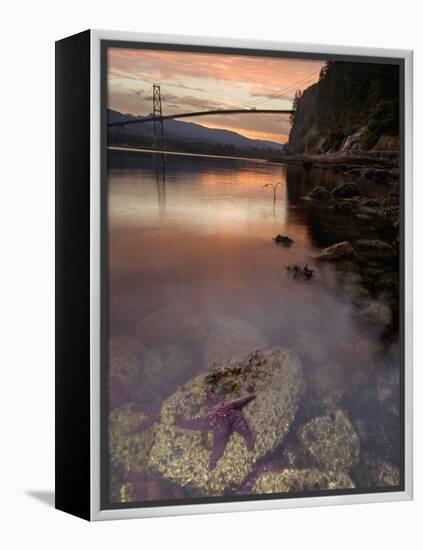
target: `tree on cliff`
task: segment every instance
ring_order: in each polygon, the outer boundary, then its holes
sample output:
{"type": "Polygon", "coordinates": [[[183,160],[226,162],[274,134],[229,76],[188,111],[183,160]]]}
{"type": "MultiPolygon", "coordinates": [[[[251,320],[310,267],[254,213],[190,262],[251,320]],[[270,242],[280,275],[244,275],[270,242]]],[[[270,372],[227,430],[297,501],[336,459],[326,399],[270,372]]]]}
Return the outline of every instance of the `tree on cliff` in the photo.
{"type": "Polygon", "coordinates": [[[291,119],[293,126],[290,134],[289,145],[290,152],[304,152],[318,146],[325,151],[338,149],[345,138],[362,127],[366,128],[361,138],[361,148],[371,149],[382,134],[394,136],[399,134],[399,66],[395,64],[387,64],[328,61],[322,69],[319,77],[319,81],[294,97],[295,113],[291,119]]]}

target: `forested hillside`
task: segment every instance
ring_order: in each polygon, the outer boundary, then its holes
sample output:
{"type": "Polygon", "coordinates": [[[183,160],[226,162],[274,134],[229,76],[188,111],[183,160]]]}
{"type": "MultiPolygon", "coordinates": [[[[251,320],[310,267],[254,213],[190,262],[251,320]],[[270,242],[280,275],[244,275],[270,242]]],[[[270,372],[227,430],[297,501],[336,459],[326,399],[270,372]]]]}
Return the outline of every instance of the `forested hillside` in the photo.
{"type": "Polygon", "coordinates": [[[292,154],[305,153],[317,153],[353,149],[376,150],[396,150],[399,146],[399,66],[395,65],[330,61],[323,68],[318,82],[295,96],[294,103],[296,111],[292,116],[292,124],[287,151],[292,154]]]}

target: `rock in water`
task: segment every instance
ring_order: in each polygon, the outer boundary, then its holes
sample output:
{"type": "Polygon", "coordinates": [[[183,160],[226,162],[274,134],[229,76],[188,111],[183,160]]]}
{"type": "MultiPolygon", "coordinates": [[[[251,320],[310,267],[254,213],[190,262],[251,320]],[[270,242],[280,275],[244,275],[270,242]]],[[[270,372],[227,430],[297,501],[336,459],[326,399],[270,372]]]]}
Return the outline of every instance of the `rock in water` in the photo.
{"type": "Polygon", "coordinates": [[[201,317],[184,304],[178,302],[158,310],[148,315],[138,322],[136,329],[137,334],[140,340],[145,347],[153,349],[161,345],[165,341],[169,344],[173,344],[182,345],[186,344],[193,345],[203,341],[210,329],[210,321],[207,315],[201,317]]]}
{"type": "Polygon", "coordinates": [[[376,239],[359,239],[355,244],[358,248],[369,251],[383,252],[388,251],[386,252],[392,251],[392,246],[388,243],[384,241],[376,239]]]}
{"type": "Polygon", "coordinates": [[[354,250],[350,242],[346,241],[343,241],[330,246],[322,250],[322,252],[315,257],[318,259],[328,261],[332,261],[349,257],[354,255],[354,250]]]}
{"type": "Polygon", "coordinates": [[[361,300],[356,305],[356,315],[364,322],[377,327],[385,328],[390,326],[392,322],[392,313],[390,307],[383,302],[374,300],[361,300]]]}
{"type": "Polygon", "coordinates": [[[322,489],[339,489],[354,488],[355,486],[350,477],[345,472],[337,473],[333,473],[322,472],[316,468],[307,468],[301,469],[287,468],[279,472],[271,472],[260,475],[255,484],[252,492],[256,494],[277,493],[295,492],[310,491],[322,489]]]}
{"type": "Polygon", "coordinates": [[[289,246],[294,242],[290,237],[279,234],[277,234],[274,238],[275,243],[282,244],[285,246],[289,246]]]}
{"type": "Polygon", "coordinates": [[[142,472],[146,469],[149,453],[154,440],[155,426],[153,425],[136,432],[137,428],[147,421],[148,417],[142,412],[137,412],[134,408],[132,404],[124,404],[110,413],[109,418],[109,454],[112,467],[118,468],[125,473],[132,472],[142,472]]]}
{"type": "Polygon", "coordinates": [[[400,483],[400,473],[399,468],[394,465],[390,462],[380,457],[375,453],[364,451],[362,454],[359,464],[353,469],[353,476],[359,487],[369,488],[380,487],[389,487],[398,486],[400,483]]]}
{"type": "Polygon", "coordinates": [[[360,441],[349,419],[343,411],[339,409],[333,414],[316,417],[299,429],[298,436],[299,440],[307,454],[316,461],[318,465],[329,471],[336,472],[348,471],[350,467],[354,465],[358,462],[360,453],[360,441]]]}
{"type": "Polygon", "coordinates": [[[220,363],[209,374],[199,376],[193,379],[168,398],[163,404],[154,444],[150,454],[149,467],[166,479],[188,489],[191,495],[213,496],[222,495],[226,489],[237,489],[252,471],[257,461],[273,450],[282,442],[289,431],[305,388],[302,365],[294,352],[283,348],[274,348],[266,350],[258,350],[240,359],[220,363]],[[242,410],[255,439],[254,449],[249,451],[242,436],[237,433],[232,433],[226,445],[225,450],[214,469],[209,469],[209,461],[212,448],[212,433],[179,428],[175,423],[207,414],[206,397],[208,391],[214,391],[223,401],[230,401],[252,393],[257,397],[242,410]]]}
{"type": "Polygon", "coordinates": [[[185,350],[182,346],[174,345],[170,345],[161,347],[155,350],[148,350],[143,354],[144,366],[144,378],[146,385],[159,384],[163,384],[177,380],[181,380],[185,375],[185,381],[187,378],[186,374],[190,371],[192,364],[192,357],[190,353],[185,350]]]}
{"type": "Polygon", "coordinates": [[[328,200],[332,197],[330,193],[325,187],[321,186],[318,186],[314,188],[306,195],[306,198],[313,200],[322,201],[328,200]]]}
{"type": "Polygon", "coordinates": [[[361,195],[360,191],[356,184],[352,183],[346,183],[336,187],[332,192],[333,197],[338,198],[342,198],[347,199],[360,197],[361,195]]]}
{"type": "Polygon", "coordinates": [[[267,343],[263,335],[253,326],[244,320],[222,316],[216,316],[213,323],[213,327],[205,344],[204,351],[204,367],[210,367],[214,363],[232,359],[243,355],[248,350],[252,350],[266,347],[267,343]]]}

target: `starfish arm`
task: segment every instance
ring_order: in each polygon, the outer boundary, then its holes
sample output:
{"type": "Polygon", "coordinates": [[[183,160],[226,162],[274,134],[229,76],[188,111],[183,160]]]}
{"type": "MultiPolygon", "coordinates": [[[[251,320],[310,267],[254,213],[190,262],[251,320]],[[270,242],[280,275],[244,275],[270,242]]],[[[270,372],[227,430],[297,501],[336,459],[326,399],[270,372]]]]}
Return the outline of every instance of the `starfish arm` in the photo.
{"type": "Polygon", "coordinates": [[[213,408],[221,403],[221,401],[215,392],[211,391],[207,393],[206,401],[207,399],[207,405],[209,410],[213,408]]]}
{"type": "Polygon", "coordinates": [[[209,469],[212,470],[216,467],[218,461],[223,454],[228,440],[231,432],[229,424],[226,423],[218,427],[215,427],[213,431],[213,447],[212,452],[210,456],[209,463],[209,469]]]}
{"type": "Polygon", "coordinates": [[[202,417],[198,417],[193,419],[181,420],[176,422],[177,426],[184,429],[195,430],[207,431],[211,429],[210,420],[207,416],[202,417]]]}
{"type": "Polygon", "coordinates": [[[235,420],[233,424],[233,429],[237,432],[244,437],[248,450],[251,451],[254,449],[254,437],[249,427],[247,422],[240,413],[235,420]]]}
{"type": "Polygon", "coordinates": [[[248,395],[250,396],[243,397],[231,402],[231,407],[237,410],[240,410],[256,398],[256,396],[254,395],[248,395]]]}

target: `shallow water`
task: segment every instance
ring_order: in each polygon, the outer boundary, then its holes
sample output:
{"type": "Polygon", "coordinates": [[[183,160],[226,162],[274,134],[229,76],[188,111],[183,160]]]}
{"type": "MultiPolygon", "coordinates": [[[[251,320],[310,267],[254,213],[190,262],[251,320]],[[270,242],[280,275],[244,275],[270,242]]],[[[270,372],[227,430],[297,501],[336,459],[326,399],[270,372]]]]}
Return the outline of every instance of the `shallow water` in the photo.
{"type": "MultiPolygon", "coordinates": [[[[315,185],[324,185],[329,189],[351,179],[327,169],[305,169],[261,161],[181,155],[154,155],[150,153],[109,151],[109,337],[134,336],[141,339],[144,350],[159,352],[171,343],[178,345],[192,358],[172,381],[174,387],[207,368],[214,359],[221,359],[242,348],[246,354],[262,341],[269,346],[284,346],[297,350],[304,365],[312,402],[302,408],[302,418],[308,418],[320,412],[319,399],[326,400],[342,386],[342,405],[353,418],[360,416],[356,394],[377,389],[380,380],[390,388],[397,404],[399,357],[397,341],[397,301],[380,290],[375,282],[387,274],[397,281],[398,267],[396,258],[376,258],[363,262],[319,262],[313,258],[324,247],[343,240],[354,241],[359,238],[390,238],[389,230],[377,221],[331,215],[326,209],[312,207],[303,197],[315,185]],[[357,300],[363,293],[374,302],[386,304],[394,315],[390,328],[364,320],[357,313],[357,300]],[[307,265],[315,271],[311,280],[299,280],[290,276],[286,269],[289,264],[307,265]],[[180,331],[187,318],[195,320],[198,336],[194,339],[180,331]],[[289,236],[295,242],[289,247],[278,245],[271,239],[278,233],[289,236]],[[212,333],[223,326],[223,342],[212,333]],[[262,186],[278,183],[275,204],[272,188],[262,186]],[[250,333],[253,346],[247,348],[250,333]],[[166,326],[160,329],[163,318],[166,326]]],[[[386,189],[376,184],[357,182],[366,197],[384,197],[386,189]]],[[[380,401],[375,400],[375,411],[367,402],[369,419],[375,413],[380,424],[380,401]]],[[[390,459],[399,465],[397,450],[390,452],[390,459]]]]}

